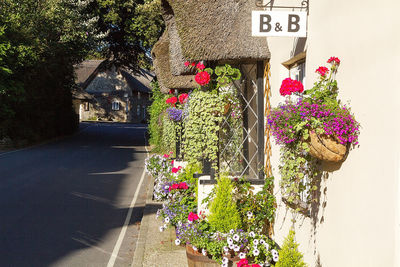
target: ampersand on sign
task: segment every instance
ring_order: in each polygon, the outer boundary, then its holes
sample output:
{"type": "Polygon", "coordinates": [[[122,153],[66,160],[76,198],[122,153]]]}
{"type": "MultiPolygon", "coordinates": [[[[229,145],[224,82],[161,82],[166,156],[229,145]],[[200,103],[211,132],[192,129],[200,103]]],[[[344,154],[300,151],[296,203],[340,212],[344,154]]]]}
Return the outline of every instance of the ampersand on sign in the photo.
{"type": "Polygon", "coordinates": [[[278,32],[282,31],[282,25],[281,27],[280,23],[276,23],[275,26],[275,31],[278,32]]]}

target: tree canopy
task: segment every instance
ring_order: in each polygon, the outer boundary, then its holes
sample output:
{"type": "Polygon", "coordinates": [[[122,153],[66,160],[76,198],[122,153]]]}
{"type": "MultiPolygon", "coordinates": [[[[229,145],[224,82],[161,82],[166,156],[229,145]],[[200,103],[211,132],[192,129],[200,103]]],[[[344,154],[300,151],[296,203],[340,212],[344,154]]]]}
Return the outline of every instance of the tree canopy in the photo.
{"type": "Polygon", "coordinates": [[[160,8],[160,0],[0,0],[0,140],[5,136],[15,139],[35,140],[72,132],[77,127],[77,117],[72,110],[71,89],[75,87],[74,66],[89,57],[100,57],[117,66],[122,66],[135,70],[142,66],[149,66],[150,59],[149,52],[163,30],[160,8]]]}

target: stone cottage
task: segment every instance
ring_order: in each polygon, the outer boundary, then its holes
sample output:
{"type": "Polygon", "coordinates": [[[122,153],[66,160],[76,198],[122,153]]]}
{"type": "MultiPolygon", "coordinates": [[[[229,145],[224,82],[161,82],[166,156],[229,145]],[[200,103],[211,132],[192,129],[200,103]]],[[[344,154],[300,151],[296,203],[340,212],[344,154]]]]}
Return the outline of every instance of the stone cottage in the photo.
{"type": "Polygon", "coordinates": [[[81,121],[91,120],[100,121],[130,122],[133,123],[143,123],[147,121],[147,108],[151,103],[150,99],[151,89],[150,84],[154,77],[153,74],[145,70],[141,69],[139,73],[133,73],[126,69],[114,67],[116,66],[106,67],[108,62],[100,60],[86,60],[76,67],[77,82],[80,88],[73,93],[75,109],[81,121]]]}

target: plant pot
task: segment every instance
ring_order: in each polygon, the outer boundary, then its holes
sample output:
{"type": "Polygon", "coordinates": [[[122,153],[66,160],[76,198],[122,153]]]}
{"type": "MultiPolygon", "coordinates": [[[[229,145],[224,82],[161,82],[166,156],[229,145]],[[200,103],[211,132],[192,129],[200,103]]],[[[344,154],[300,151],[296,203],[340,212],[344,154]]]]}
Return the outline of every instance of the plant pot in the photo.
{"type": "Polygon", "coordinates": [[[335,138],[330,136],[324,135],[319,135],[312,131],[310,133],[310,142],[309,140],[310,153],[312,156],[321,160],[333,162],[339,162],[343,160],[347,152],[347,146],[339,143],[335,138]]]}
{"type": "Polygon", "coordinates": [[[224,113],[222,114],[227,115],[230,109],[231,105],[231,103],[226,103],[224,106],[224,113]]]}
{"type": "Polygon", "coordinates": [[[191,245],[186,245],[186,252],[188,264],[188,267],[220,267],[220,264],[199,252],[194,250],[193,249],[191,245]]]}

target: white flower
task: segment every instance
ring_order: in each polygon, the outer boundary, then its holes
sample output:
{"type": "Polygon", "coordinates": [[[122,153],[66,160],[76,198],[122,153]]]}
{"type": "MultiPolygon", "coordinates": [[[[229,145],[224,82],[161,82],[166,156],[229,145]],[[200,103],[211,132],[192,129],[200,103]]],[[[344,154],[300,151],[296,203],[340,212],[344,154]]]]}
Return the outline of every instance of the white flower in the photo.
{"type": "Polygon", "coordinates": [[[259,240],[258,239],[254,239],[253,242],[253,243],[256,247],[259,243],[259,240]]]}
{"type": "Polygon", "coordinates": [[[175,245],[179,246],[181,243],[182,242],[178,239],[175,240],[175,245]]]}
{"type": "Polygon", "coordinates": [[[228,267],[228,264],[226,263],[224,263],[220,266],[223,267],[228,267]]]}
{"type": "Polygon", "coordinates": [[[254,238],[255,236],[255,234],[252,230],[249,234],[250,237],[254,238]]]}
{"type": "Polygon", "coordinates": [[[179,220],[177,224],[180,228],[182,226],[182,222],[180,221],[179,220]]]}
{"type": "Polygon", "coordinates": [[[228,238],[227,241],[229,245],[232,244],[233,244],[233,242],[232,238],[228,238]]]}
{"type": "Polygon", "coordinates": [[[276,256],[274,255],[279,256],[278,252],[274,249],[272,249],[271,252],[273,256],[276,256]]]}
{"type": "Polygon", "coordinates": [[[237,252],[240,250],[240,247],[237,245],[235,245],[233,249],[236,253],[237,252]]]}
{"type": "Polygon", "coordinates": [[[260,244],[265,245],[266,241],[265,243],[265,240],[261,239],[260,242],[260,244]]]}
{"type": "Polygon", "coordinates": [[[235,246],[234,244],[229,244],[228,248],[229,246],[229,249],[232,249],[233,250],[235,246]]]}
{"type": "Polygon", "coordinates": [[[192,247],[194,251],[197,251],[198,250],[197,247],[193,246],[192,247]]]}
{"type": "Polygon", "coordinates": [[[233,236],[233,240],[237,242],[238,240],[239,242],[240,238],[238,234],[236,234],[233,236]]]}
{"type": "Polygon", "coordinates": [[[242,253],[239,253],[239,258],[241,259],[245,259],[246,258],[246,254],[244,252],[240,252],[242,253]]]}
{"type": "Polygon", "coordinates": [[[264,266],[268,267],[269,265],[270,267],[270,263],[268,261],[264,263],[264,266]]]}
{"type": "Polygon", "coordinates": [[[166,225],[165,223],[163,227],[166,229],[168,227],[167,223],[166,225]]]}
{"type": "Polygon", "coordinates": [[[235,232],[232,228],[229,232],[231,232],[229,233],[233,235],[235,232]]]}
{"type": "Polygon", "coordinates": [[[264,246],[266,250],[269,250],[269,244],[267,243],[265,243],[264,246]]]}
{"type": "Polygon", "coordinates": [[[165,218],[164,222],[167,223],[171,222],[170,221],[169,217],[168,217],[166,218],[165,218]]]}
{"type": "Polygon", "coordinates": [[[227,257],[223,257],[222,262],[224,264],[228,264],[229,261],[227,257]]]}
{"type": "Polygon", "coordinates": [[[254,249],[253,251],[253,255],[256,256],[258,256],[260,252],[258,249],[254,249]]]}
{"type": "Polygon", "coordinates": [[[226,246],[223,247],[224,252],[226,252],[226,254],[229,250],[230,249],[226,246]]]}
{"type": "Polygon", "coordinates": [[[165,188],[163,189],[168,190],[169,188],[169,186],[167,185],[163,187],[165,188]]]}
{"type": "Polygon", "coordinates": [[[252,218],[253,215],[251,211],[248,211],[247,214],[248,219],[252,218]]]}
{"type": "Polygon", "coordinates": [[[162,232],[166,229],[162,226],[160,226],[159,229],[160,232],[162,232]]]}
{"type": "Polygon", "coordinates": [[[207,254],[207,253],[206,249],[203,248],[202,251],[202,253],[205,257],[207,254]]]}
{"type": "Polygon", "coordinates": [[[273,260],[274,262],[278,262],[279,258],[279,256],[277,255],[273,255],[273,260]]]}

